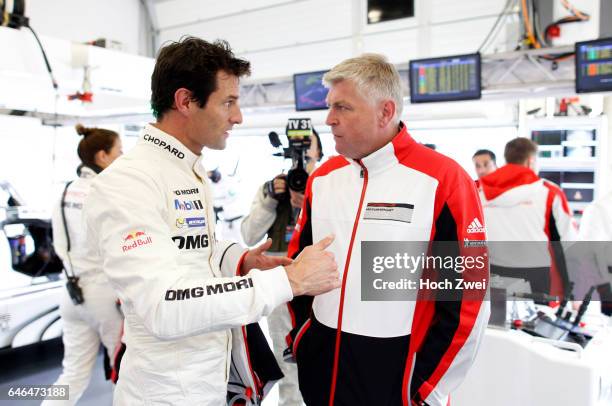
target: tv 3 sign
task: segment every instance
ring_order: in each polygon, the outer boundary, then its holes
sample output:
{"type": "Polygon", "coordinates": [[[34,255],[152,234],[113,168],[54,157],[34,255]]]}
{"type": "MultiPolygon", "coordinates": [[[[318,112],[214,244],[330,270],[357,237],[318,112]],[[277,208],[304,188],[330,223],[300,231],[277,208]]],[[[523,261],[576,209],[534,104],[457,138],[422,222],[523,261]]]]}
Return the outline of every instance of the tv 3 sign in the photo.
{"type": "Polygon", "coordinates": [[[288,137],[299,137],[310,136],[312,133],[312,124],[310,118],[292,118],[288,119],[287,128],[286,132],[288,137]]]}

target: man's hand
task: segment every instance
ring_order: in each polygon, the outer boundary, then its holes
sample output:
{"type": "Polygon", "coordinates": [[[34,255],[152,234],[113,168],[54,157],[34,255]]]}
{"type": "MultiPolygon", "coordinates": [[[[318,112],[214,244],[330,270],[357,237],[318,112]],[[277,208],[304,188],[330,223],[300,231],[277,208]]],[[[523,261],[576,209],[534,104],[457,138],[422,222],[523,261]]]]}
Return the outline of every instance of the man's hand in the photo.
{"type": "Polygon", "coordinates": [[[285,267],[287,274],[294,296],[305,295],[315,296],[332,290],[341,286],[340,276],[337,270],[337,266],[333,253],[324,250],[334,241],[334,236],[329,236],[314,244],[305,248],[293,262],[293,263],[285,267]]]}
{"type": "Polygon", "coordinates": [[[268,256],[263,253],[271,247],[272,239],[268,238],[263,244],[249,251],[245,256],[240,271],[241,275],[245,275],[252,269],[265,270],[275,268],[275,267],[288,265],[292,263],[291,259],[286,257],[272,256],[268,256]]]}
{"type": "Polygon", "coordinates": [[[304,197],[304,193],[296,192],[290,189],[289,191],[290,193],[290,202],[292,207],[298,209],[302,207],[304,197]]]}

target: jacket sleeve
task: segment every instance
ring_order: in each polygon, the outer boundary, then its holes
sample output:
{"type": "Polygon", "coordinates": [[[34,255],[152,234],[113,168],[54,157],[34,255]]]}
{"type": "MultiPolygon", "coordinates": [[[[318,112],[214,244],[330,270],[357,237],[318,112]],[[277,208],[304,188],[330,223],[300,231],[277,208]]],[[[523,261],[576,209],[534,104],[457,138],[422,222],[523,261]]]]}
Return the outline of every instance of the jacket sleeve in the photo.
{"type": "Polygon", "coordinates": [[[263,189],[266,186],[262,186],[258,190],[252,202],[249,214],[243,220],[241,224],[241,233],[244,240],[247,245],[252,246],[256,244],[263,239],[267,232],[273,224],[276,217],[276,209],[278,202],[270,196],[265,196],[263,189]]]}
{"type": "MultiPolygon", "coordinates": [[[[170,340],[249,324],[268,314],[278,305],[291,299],[292,294],[285,270],[281,267],[266,271],[253,270],[243,277],[213,277],[211,272],[202,272],[215,264],[215,252],[207,262],[201,264],[178,265],[179,250],[171,239],[171,231],[167,223],[167,191],[161,189],[153,179],[154,174],[143,173],[139,169],[122,167],[100,175],[93,183],[85,205],[85,219],[93,244],[97,245],[103,260],[104,272],[126,308],[126,314],[135,315],[152,334],[160,339],[170,340]]],[[[242,249],[231,254],[234,265],[242,253],[242,249]]]]}
{"type": "Polygon", "coordinates": [[[451,176],[451,180],[442,182],[436,197],[437,214],[432,246],[457,257],[481,259],[481,266],[476,266],[474,270],[465,269],[462,273],[450,271],[439,271],[438,278],[451,279],[455,287],[442,298],[439,292],[435,292],[433,298],[417,301],[410,343],[410,357],[415,356],[410,391],[412,405],[417,405],[446,406],[450,394],[463,380],[473,362],[488,322],[490,311],[489,301],[485,301],[486,288],[456,288],[458,279],[475,282],[484,281],[488,286],[489,268],[482,208],[474,183],[465,172],[457,168],[457,172],[451,176]]]}
{"type": "Polygon", "coordinates": [[[67,254],[67,239],[61,212],[61,200],[56,205],[53,210],[51,220],[52,226],[52,230],[53,246],[56,253],[63,262],[65,267],[69,264],[67,254]]]}
{"type": "Polygon", "coordinates": [[[558,189],[554,197],[552,208],[552,212],[561,241],[576,241],[578,238],[578,229],[575,221],[571,213],[567,199],[564,193],[561,189],[558,189]]]}

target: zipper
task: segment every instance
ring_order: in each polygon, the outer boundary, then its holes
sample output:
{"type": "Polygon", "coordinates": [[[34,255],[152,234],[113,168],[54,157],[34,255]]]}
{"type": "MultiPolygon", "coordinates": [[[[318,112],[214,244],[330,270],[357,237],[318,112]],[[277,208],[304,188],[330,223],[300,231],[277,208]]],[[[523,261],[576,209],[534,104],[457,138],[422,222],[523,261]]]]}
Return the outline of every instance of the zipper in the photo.
{"type": "Polygon", "coordinates": [[[363,184],[359,204],[354,223],[345,264],[342,283],[338,319],[335,345],[334,360],[330,393],[329,406],[333,406],[334,402],[336,383],[337,379],[339,356],[341,336],[341,332],[343,311],[345,288],[350,262],[351,255],[358,226],[363,203],[368,182],[368,174],[367,169],[359,159],[357,162],[361,167],[360,176],[363,180],[363,184]]]}

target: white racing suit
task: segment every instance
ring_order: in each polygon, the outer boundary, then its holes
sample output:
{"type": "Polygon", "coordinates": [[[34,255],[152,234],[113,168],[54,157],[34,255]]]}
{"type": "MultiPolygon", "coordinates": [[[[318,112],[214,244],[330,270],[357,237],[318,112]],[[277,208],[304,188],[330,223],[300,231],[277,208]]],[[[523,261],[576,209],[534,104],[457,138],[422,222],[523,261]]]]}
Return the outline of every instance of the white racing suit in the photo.
{"type": "Polygon", "coordinates": [[[98,177],[92,186],[85,217],[90,230],[95,230],[95,242],[104,261],[104,270],[122,302],[125,316],[125,339],[127,346],[114,399],[116,405],[217,405],[225,403],[231,369],[243,376],[242,384],[232,385],[235,389],[243,385],[243,396],[254,402],[263,397],[270,385],[251,369],[260,352],[249,352],[241,343],[248,330],[245,326],[272,312],[275,307],[292,299],[292,292],[285,270],[281,267],[266,271],[253,270],[243,277],[236,275],[245,251],[238,245],[216,241],[214,231],[214,213],[201,156],[195,155],[173,137],[148,124],[137,145],[98,177]],[[235,354],[243,357],[229,357],[233,346],[235,354]]]}
{"type": "MultiPolygon", "coordinates": [[[[69,185],[65,195],[64,208],[71,247],[69,252],[60,204],[56,206],[52,216],[53,240],[55,249],[67,269],[71,269],[79,279],[79,285],[83,291],[84,303],[76,305],[71,301],[68,291],[64,289],[60,305],[60,312],[63,323],[63,340],[64,348],[63,371],[54,385],[69,385],[69,401],[46,401],[42,404],[75,404],[87,388],[99,349],[100,343],[104,345],[110,358],[112,368],[117,366],[122,353],[121,340],[123,318],[117,306],[117,298],[102,270],[101,258],[88,252],[86,246],[88,238],[82,219],[83,203],[89,191],[91,182],[97,174],[91,169],[84,166],[80,172],[80,177],[69,185]]],[[[117,373],[116,367],[113,374],[117,373]]]]}

